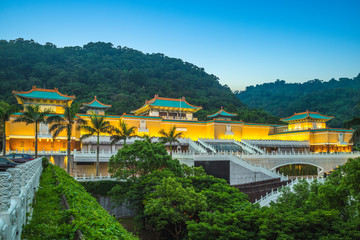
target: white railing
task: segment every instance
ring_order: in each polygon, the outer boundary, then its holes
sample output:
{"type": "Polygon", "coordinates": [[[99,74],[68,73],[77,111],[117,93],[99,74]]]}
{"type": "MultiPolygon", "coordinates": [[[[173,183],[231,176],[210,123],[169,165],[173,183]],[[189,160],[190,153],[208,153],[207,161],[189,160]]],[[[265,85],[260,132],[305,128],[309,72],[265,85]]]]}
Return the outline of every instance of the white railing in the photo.
{"type": "Polygon", "coordinates": [[[198,141],[198,142],[206,148],[210,149],[213,153],[216,153],[217,152],[216,149],[209,144],[203,141],[204,140],[199,138],[198,141]]]}
{"type": "Polygon", "coordinates": [[[240,141],[249,147],[253,148],[254,149],[260,153],[263,154],[266,152],[255,145],[250,143],[245,140],[242,140],[240,141]]]}
{"type": "MultiPolygon", "coordinates": [[[[38,150],[38,155],[67,155],[67,150],[61,151],[63,150],[55,150],[45,151],[44,149],[42,150],[38,150]]],[[[22,154],[20,153],[26,154],[35,155],[35,151],[31,150],[32,149],[27,150],[23,149],[20,150],[16,149],[17,150],[13,150],[7,151],[7,153],[5,154],[18,153],[22,154]]],[[[72,156],[73,152],[73,150],[71,153],[72,156]]]]}
{"type": "Polygon", "coordinates": [[[245,141],[253,145],[261,145],[265,146],[267,145],[281,147],[285,146],[290,147],[305,147],[309,148],[310,146],[310,145],[309,141],[301,141],[283,140],[258,140],[242,139],[242,141],[245,141]]]}
{"type": "MultiPolygon", "coordinates": [[[[221,152],[211,153],[206,153],[206,155],[214,155],[235,154],[240,157],[241,156],[246,156],[246,158],[277,158],[295,156],[301,156],[313,158],[334,157],[358,157],[360,156],[360,152],[337,152],[331,153],[321,152],[317,153],[313,152],[290,152],[292,151],[286,152],[274,152],[261,154],[259,153],[252,154],[244,152],[238,152],[225,151],[221,152]]],[[[181,154],[181,152],[178,153],[181,154]]]]}
{"type": "Polygon", "coordinates": [[[13,240],[17,240],[21,238],[22,228],[31,217],[32,203],[35,193],[39,185],[40,176],[42,172],[42,159],[38,157],[38,159],[30,161],[26,163],[17,165],[15,168],[10,168],[5,172],[0,172],[0,239],[13,240]]]}
{"type": "Polygon", "coordinates": [[[196,152],[203,153],[207,153],[206,149],[200,144],[193,141],[189,138],[185,138],[183,139],[179,139],[180,142],[183,142],[189,144],[189,147],[193,148],[196,152]]]}
{"type": "Polygon", "coordinates": [[[254,154],[256,153],[256,151],[242,142],[237,141],[233,141],[234,143],[238,145],[244,150],[243,153],[254,154]]]}
{"type": "Polygon", "coordinates": [[[112,178],[110,174],[106,175],[107,176],[102,176],[101,172],[99,176],[95,176],[92,174],[91,176],[83,174],[84,175],[75,175],[74,178],[75,180],[80,182],[91,181],[105,181],[103,180],[117,181],[117,179],[116,178],[112,178]]]}
{"type": "MultiPolygon", "coordinates": [[[[298,178],[294,179],[290,182],[289,182],[284,186],[274,191],[272,188],[272,191],[268,193],[264,196],[257,200],[255,200],[255,203],[259,203],[261,207],[267,206],[272,202],[276,202],[279,197],[280,197],[282,193],[281,189],[284,187],[288,187],[292,193],[294,190],[294,186],[298,183],[300,178],[296,177],[298,178]]],[[[308,183],[310,183],[315,180],[316,180],[323,183],[324,181],[325,183],[325,178],[321,177],[315,177],[317,178],[311,177],[309,178],[305,178],[308,183]]]]}

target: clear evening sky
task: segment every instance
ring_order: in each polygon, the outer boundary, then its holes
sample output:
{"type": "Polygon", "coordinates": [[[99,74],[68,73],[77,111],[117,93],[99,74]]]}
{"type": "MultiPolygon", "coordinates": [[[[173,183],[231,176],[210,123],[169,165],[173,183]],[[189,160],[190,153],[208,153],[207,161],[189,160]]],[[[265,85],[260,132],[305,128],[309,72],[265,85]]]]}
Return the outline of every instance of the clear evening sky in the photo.
{"type": "Polygon", "coordinates": [[[360,1],[354,0],[325,1],[291,0],[280,1],[276,0],[221,1],[201,0],[148,0],[79,1],[73,0],[0,0],[0,39],[10,40],[18,38],[31,39],[42,44],[50,41],[59,47],[70,46],[81,46],[89,42],[103,41],[136,49],[146,53],[163,53],[168,56],[178,58],[204,68],[206,72],[218,76],[221,83],[229,85],[232,90],[242,90],[247,86],[281,79],[290,82],[302,82],[316,78],[324,80],[342,77],[354,77],[360,73],[360,1]]]}

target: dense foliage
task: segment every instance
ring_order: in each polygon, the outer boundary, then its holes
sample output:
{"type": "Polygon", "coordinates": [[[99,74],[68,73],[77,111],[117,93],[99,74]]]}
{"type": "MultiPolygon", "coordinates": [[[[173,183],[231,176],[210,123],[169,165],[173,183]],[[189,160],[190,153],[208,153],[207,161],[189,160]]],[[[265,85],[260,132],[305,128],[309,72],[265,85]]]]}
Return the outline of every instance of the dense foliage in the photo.
{"type": "Polygon", "coordinates": [[[68,201],[71,213],[75,219],[73,222],[75,230],[79,229],[86,239],[136,239],[122,227],[114,217],[109,215],[109,213],[97,203],[96,199],[88,194],[84,188],[62,169],[54,165],[54,168],[56,177],[59,182],[59,190],[64,194],[68,201]]]}
{"type": "Polygon", "coordinates": [[[113,175],[126,182],[126,184],[116,185],[111,192],[115,201],[120,204],[124,204],[135,210],[138,228],[149,226],[158,231],[167,239],[179,239],[187,235],[187,222],[192,220],[198,221],[200,212],[226,212],[241,209],[244,204],[248,205],[247,196],[232,187],[230,187],[226,181],[206,174],[202,168],[189,167],[185,165],[180,165],[178,161],[167,154],[165,147],[159,143],[152,143],[146,141],[137,141],[131,145],[125,145],[124,149],[120,149],[117,155],[115,155],[109,163],[109,167],[112,171],[113,175]],[[121,163],[128,163],[128,159],[140,159],[140,165],[125,165],[121,163]],[[125,175],[127,169],[135,172],[137,174],[125,175]]]}
{"type": "MultiPolygon", "coordinates": [[[[72,225],[68,224],[70,221],[70,211],[64,210],[61,206],[60,196],[56,184],[56,180],[53,175],[53,171],[51,167],[46,167],[41,176],[39,189],[36,193],[36,201],[33,207],[33,212],[31,220],[26,226],[25,224],[22,234],[22,239],[35,240],[62,239],[74,239],[74,231],[72,231],[72,225]]],[[[43,165],[48,166],[45,160],[43,165]]]]}
{"type": "Polygon", "coordinates": [[[115,47],[110,43],[99,42],[86,44],[82,47],[77,46],[73,47],[57,48],[54,44],[48,43],[42,45],[31,40],[18,39],[9,41],[0,40],[0,100],[11,101],[15,104],[15,98],[11,94],[12,90],[23,91],[30,90],[32,86],[51,88],[57,87],[63,94],[76,95],[79,102],[90,102],[96,94],[102,102],[113,105],[108,112],[112,114],[118,114],[127,113],[142,106],[145,100],[150,100],[156,93],[163,97],[178,98],[185,96],[189,103],[204,107],[197,114],[200,119],[207,119],[206,115],[216,112],[223,106],[226,110],[239,113],[238,119],[246,121],[275,123],[278,119],[269,115],[265,112],[254,109],[248,109],[232,92],[228,86],[220,84],[216,76],[207,74],[204,69],[178,59],[168,57],[162,54],[145,54],[139,51],[125,47],[115,47]]]}
{"type": "Polygon", "coordinates": [[[149,226],[160,233],[166,239],[244,239],[248,240],[262,239],[266,240],[279,239],[360,239],[360,222],[359,218],[360,204],[360,158],[355,159],[349,159],[347,163],[333,172],[324,183],[315,181],[310,184],[305,180],[295,186],[293,191],[285,187],[281,198],[270,206],[261,208],[256,204],[249,204],[246,196],[227,184],[225,180],[216,178],[205,174],[202,168],[189,167],[182,165],[182,176],[177,175],[166,168],[155,169],[126,182],[127,184],[115,186],[110,193],[120,203],[124,203],[135,210],[138,227],[149,226]]]}
{"type": "Polygon", "coordinates": [[[51,164],[47,164],[45,160],[42,165],[47,166],[44,171],[41,177],[40,189],[37,193],[33,216],[29,224],[25,226],[24,232],[22,238],[27,239],[74,239],[76,229],[80,230],[86,239],[137,239],[129,233],[119,224],[115,218],[111,216],[96,202],[95,198],[91,197],[79,183],[78,183],[62,169],[51,164]],[[62,210],[60,196],[64,194],[70,206],[70,210],[62,210]],[[74,216],[74,221],[70,222],[70,216],[74,216]]]}
{"type": "Polygon", "coordinates": [[[276,82],[266,83],[254,86],[247,87],[245,91],[237,92],[237,96],[246,104],[250,107],[254,107],[262,109],[274,115],[282,118],[290,116],[295,112],[302,112],[306,110],[319,111],[320,113],[337,117],[329,122],[329,126],[338,127],[342,127],[345,122],[360,114],[359,108],[357,106],[360,101],[360,74],[352,79],[346,78],[341,78],[338,80],[332,79],[326,82],[317,79],[308,81],[304,83],[287,83],[282,80],[277,80],[276,82]]]}
{"type": "Polygon", "coordinates": [[[277,203],[273,203],[270,207],[258,208],[246,207],[240,211],[230,212],[223,214],[213,214],[205,212],[200,214],[200,221],[188,223],[189,239],[205,239],[307,239],[311,240],[316,239],[360,239],[360,220],[359,216],[360,206],[360,190],[358,182],[360,181],[360,158],[355,159],[349,159],[347,163],[332,173],[325,183],[321,183],[316,181],[310,184],[305,180],[295,186],[293,192],[286,188],[277,203]]]}
{"type": "Polygon", "coordinates": [[[142,141],[136,140],[133,144],[129,145],[125,144],[117,153],[110,158],[109,163],[109,172],[112,176],[117,178],[121,180],[125,180],[136,181],[139,176],[143,176],[148,174],[158,169],[166,168],[171,170],[173,172],[177,173],[177,175],[181,175],[181,168],[180,164],[177,160],[173,160],[167,153],[167,151],[163,144],[159,143],[152,143],[148,141],[142,141]]]}

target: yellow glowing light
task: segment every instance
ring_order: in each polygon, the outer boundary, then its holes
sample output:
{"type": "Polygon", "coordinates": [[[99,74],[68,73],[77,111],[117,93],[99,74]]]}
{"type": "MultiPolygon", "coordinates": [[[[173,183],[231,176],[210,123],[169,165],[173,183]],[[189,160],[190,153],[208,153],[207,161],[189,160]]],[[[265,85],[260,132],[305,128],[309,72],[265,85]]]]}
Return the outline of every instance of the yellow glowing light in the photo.
{"type": "Polygon", "coordinates": [[[64,159],[64,167],[67,167],[68,162],[67,155],[64,159]]]}

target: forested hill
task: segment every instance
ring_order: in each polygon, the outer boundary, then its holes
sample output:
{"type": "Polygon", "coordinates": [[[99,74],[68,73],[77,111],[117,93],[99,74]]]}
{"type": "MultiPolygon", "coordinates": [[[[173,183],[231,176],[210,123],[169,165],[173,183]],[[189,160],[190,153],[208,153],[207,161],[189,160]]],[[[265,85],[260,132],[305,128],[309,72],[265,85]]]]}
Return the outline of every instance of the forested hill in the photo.
{"type": "Polygon", "coordinates": [[[8,41],[0,40],[0,100],[15,103],[15,98],[11,95],[12,90],[23,91],[30,90],[32,86],[51,88],[57,87],[61,93],[76,96],[78,102],[90,102],[95,95],[104,103],[113,105],[108,113],[117,114],[128,113],[132,110],[141,107],[146,100],[152,99],[155,93],[163,97],[178,98],[185,96],[189,103],[204,107],[197,114],[200,119],[207,119],[206,115],[218,111],[222,105],[227,111],[239,113],[238,119],[251,122],[266,122],[273,123],[278,122],[278,118],[271,116],[264,111],[247,108],[226,85],[221,85],[217,77],[206,73],[203,69],[179,59],[170,58],[162,54],[147,54],[125,47],[115,47],[110,43],[99,42],[86,44],[82,47],[69,47],[59,48],[49,42],[43,45],[37,43],[32,40],[17,39],[8,41]]]}
{"type": "Polygon", "coordinates": [[[355,116],[360,116],[359,101],[360,103],[360,74],[353,79],[345,78],[341,78],[337,80],[333,79],[329,81],[311,80],[304,83],[287,83],[281,79],[275,82],[252,86],[247,87],[245,91],[239,92],[236,94],[244,103],[251,107],[258,107],[278,117],[286,117],[291,115],[295,112],[301,112],[307,110],[316,111],[328,115],[335,116],[335,118],[329,122],[329,126],[338,127],[342,127],[344,122],[351,119],[355,116]]]}

